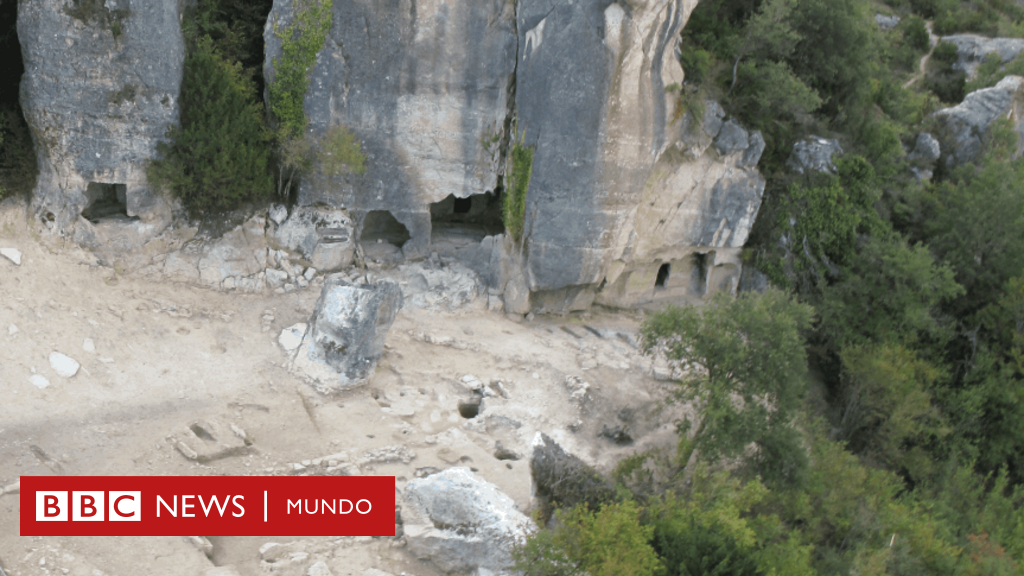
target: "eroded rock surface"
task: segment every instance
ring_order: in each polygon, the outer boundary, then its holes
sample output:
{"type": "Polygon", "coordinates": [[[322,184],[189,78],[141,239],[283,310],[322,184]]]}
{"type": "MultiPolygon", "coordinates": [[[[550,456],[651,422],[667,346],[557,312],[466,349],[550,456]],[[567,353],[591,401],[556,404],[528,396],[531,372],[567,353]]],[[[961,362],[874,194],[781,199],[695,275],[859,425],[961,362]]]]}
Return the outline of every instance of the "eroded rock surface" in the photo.
{"type": "Polygon", "coordinates": [[[410,550],[422,558],[428,558],[444,572],[468,572],[481,568],[489,570],[502,570],[511,567],[511,552],[515,546],[524,544],[527,536],[536,529],[534,523],[517,509],[512,499],[498,490],[496,486],[479,478],[466,467],[453,467],[429,476],[412,480],[407,484],[403,512],[404,529],[410,550]]]}
{"type": "Polygon", "coordinates": [[[398,285],[389,281],[380,281],[374,284],[352,284],[337,275],[327,278],[302,343],[295,356],[294,364],[323,390],[337,390],[361,385],[372,375],[376,364],[383,352],[385,336],[402,304],[402,292],[398,285]]]}
{"type": "Polygon", "coordinates": [[[935,112],[935,116],[943,122],[943,129],[938,133],[947,166],[952,167],[977,159],[981,152],[984,135],[991,124],[999,118],[1011,118],[1019,138],[1024,138],[1024,124],[1021,120],[1022,106],[1021,102],[1024,95],[1024,77],[1016,76],[1006,76],[996,86],[978,90],[967,95],[961,104],[935,112]]]}
{"type": "Polygon", "coordinates": [[[19,3],[17,27],[25,65],[21,88],[21,105],[31,130],[40,172],[32,200],[35,213],[58,233],[70,232],[84,209],[98,200],[121,204],[126,217],[139,216],[150,220],[170,217],[165,199],[146,183],[145,162],[154,157],[156,143],[178,118],[177,103],[183,68],[184,46],[179,21],[179,3],[156,0],[111,0],[105,2],[50,0],[32,0],[19,3]],[[106,187],[120,185],[121,189],[108,191],[106,187]]]}
{"type": "Polygon", "coordinates": [[[998,54],[1003,63],[1007,63],[1024,50],[1024,39],[1016,38],[991,38],[970,34],[944,36],[942,40],[956,45],[958,50],[958,61],[953,65],[954,69],[961,70],[967,73],[969,79],[975,78],[978,66],[986,59],[987,55],[993,53],[998,54]]]}
{"type": "MultiPolygon", "coordinates": [[[[407,251],[425,248],[430,238],[429,204],[452,194],[459,198],[496,189],[501,158],[501,142],[508,113],[509,88],[516,62],[514,3],[509,0],[485,3],[468,1],[404,0],[391,4],[336,0],[333,5],[334,25],[312,71],[305,107],[316,132],[338,123],[353,129],[368,158],[364,176],[348,175],[328,183],[324,178],[308,178],[299,191],[299,204],[320,202],[350,208],[358,220],[369,210],[388,210],[409,229],[412,239],[407,251]]],[[[281,43],[269,25],[265,34],[268,78],[273,78],[272,59],[280,53],[281,43]]],[[[269,19],[284,25],[293,18],[292,0],[277,0],[269,19]]]]}

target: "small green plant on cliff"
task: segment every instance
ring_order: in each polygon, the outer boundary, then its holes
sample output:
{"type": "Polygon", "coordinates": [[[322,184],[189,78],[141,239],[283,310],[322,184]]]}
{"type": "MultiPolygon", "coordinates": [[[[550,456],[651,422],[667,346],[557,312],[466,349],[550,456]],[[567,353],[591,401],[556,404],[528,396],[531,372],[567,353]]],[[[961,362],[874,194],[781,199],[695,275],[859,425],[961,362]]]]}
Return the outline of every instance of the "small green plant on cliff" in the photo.
{"type": "Polygon", "coordinates": [[[503,202],[503,221],[506,229],[515,242],[521,242],[525,221],[526,197],[532,172],[534,151],[532,147],[525,146],[521,141],[512,143],[512,170],[507,179],[503,202]]]}
{"type": "Polygon", "coordinates": [[[269,79],[268,89],[270,110],[279,124],[279,130],[284,139],[297,137],[302,134],[308,122],[304,110],[304,101],[309,82],[308,74],[315,62],[317,53],[321,50],[332,23],[332,0],[297,0],[293,3],[294,11],[292,22],[284,27],[275,22],[273,28],[275,34],[281,41],[281,56],[273,59],[274,77],[269,79]]]}
{"type": "Polygon", "coordinates": [[[338,176],[345,173],[364,174],[366,169],[365,163],[366,157],[352,132],[343,126],[335,125],[319,138],[314,138],[310,136],[284,139],[279,147],[277,192],[283,196],[290,188],[295,178],[319,165],[326,176],[338,176]]]}
{"type": "Polygon", "coordinates": [[[193,213],[231,209],[240,203],[268,197],[272,191],[272,178],[269,171],[269,134],[262,120],[262,108],[254,97],[255,85],[243,72],[241,64],[229,62],[218,54],[207,35],[197,41],[186,58],[180,98],[181,112],[180,124],[168,132],[168,141],[157,146],[162,158],[150,164],[149,176],[156,184],[169,187],[193,213]]]}
{"type": "Polygon", "coordinates": [[[109,9],[106,5],[105,0],[74,0],[63,8],[64,13],[88,25],[93,25],[110,30],[115,40],[123,33],[123,23],[131,14],[130,9],[109,9]]]}

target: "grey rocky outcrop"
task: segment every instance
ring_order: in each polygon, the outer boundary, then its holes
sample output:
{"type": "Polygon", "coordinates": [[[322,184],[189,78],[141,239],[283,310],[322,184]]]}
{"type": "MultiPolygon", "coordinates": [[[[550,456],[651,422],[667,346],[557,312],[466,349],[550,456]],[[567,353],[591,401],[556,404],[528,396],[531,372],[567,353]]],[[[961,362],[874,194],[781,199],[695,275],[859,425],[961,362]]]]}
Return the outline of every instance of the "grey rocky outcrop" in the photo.
{"type": "Polygon", "coordinates": [[[397,313],[402,308],[403,296],[398,284],[388,281],[380,281],[373,284],[352,284],[336,274],[327,278],[303,339],[294,359],[294,367],[315,382],[319,390],[336,390],[350,388],[363,384],[372,375],[377,362],[383,353],[385,337],[397,313]]]}
{"type": "MultiPolygon", "coordinates": [[[[338,123],[353,130],[368,157],[366,174],[351,174],[329,181],[322,177],[307,178],[299,189],[299,204],[306,205],[318,202],[349,208],[358,223],[369,210],[388,210],[407,228],[412,237],[404,248],[407,254],[418,254],[430,243],[430,205],[452,194],[459,198],[494,190],[498,184],[504,128],[507,120],[509,92],[516,64],[514,3],[509,0],[482,3],[465,0],[403,0],[392,4],[334,0],[334,25],[313,68],[304,106],[316,133],[338,123]]],[[[268,78],[274,78],[272,60],[281,53],[281,43],[269,24],[265,32],[268,78]]],[[[276,0],[269,21],[284,25],[293,18],[292,0],[276,0]]]]}
{"type": "Polygon", "coordinates": [[[402,511],[403,527],[410,551],[422,558],[428,558],[444,572],[469,572],[479,569],[498,571],[508,569],[512,563],[511,553],[514,547],[524,544],[528,535],[537,529],[534,523],[517,509],[512,499],[465,467],[454,467],[428,476],[410,481],[406,487],[402,511]]]}
{"type": "Polygon", "coordinates": [[[897,16],[888,16],[879,13],[875,15],[875,20],[881,30],[888,30],[897,26],[900,22],[901,18],[897,16]]]}
{"type": "Polygon", "coordinates": [[[331,272],[347,267],[352,261],[355,253],[353,223],[348,214],[348,210],[323,206],[311,207],[296,207],[289,217],[274,231],[273,238],[282,246],[297,253],[312,263],[313,267],[320,271],[331,272]]]}
{"type": "Polygon", "coordinates": [[[21,104],[32,134],[40,174],[32,197],[34,212],[55,231],[66,235],[73,230],[81,212],[95,199],[95,184],[116,184],[124,187],[117,194],[128,215],[150,220],[168,220],[170,213],[165,197],[146,183],[145,162],[155,156],[155,146],[178,117],[178,99],[184,61],[184,47],[179,20],[179,3],[156,0],[108,0],[104,2],[81,0],[29,0],[19,3],[17,28],[26,70],[21,83],[21,104]]]}
{"type": "Polygon", "coordinates": [[[941,158],[941,146],[938,140],[932,134],[925,132],[920,132],[917,138],[914,147],[907,156],[912,165],[911,170],[917,180],[920,181],[928,180],[932,177],[936,162],[941,158]]]}
{"type": "Polygon", "coordinates": [[[837,140],[812,136],[794,144],[792,153],[787,162],[787,166],[799,175],[809,171],[833,174],[837,171],[832,159],[834,155],[843,153],[841,146],[837,140]]]}
{"type": "Polygon", "coordinates": [[[969,34],[942,36],[942,40],[957,45],[958,57],[952,68],[966,72],[969,79],[973,79],[976,75],[978,66],[983,62],[988,54],[997,53],[1004,64],[1015,58],[1024,48],[1024,39],[1016,38],[990,38],[969,34]]]}
{"type": "Polygon", "coordinates": [[[954,167],[977,159],[981,153],[984,136],[991,124],[1001,118],[1008,118],[1012,121],[1014,129],[1018,134],[1018,141],[1024,137],[1024,123],[1021,119],[1022,107],[1024,100],[1024,77],[1016,76],[1006,76],[996,86],[978,90],[967,95],[962,103],[956,106],[940,110],[933,115],[941,121],[941,128],[937,134],[941,143],[941,148],[945,153],[946,166],[954,167]]]}

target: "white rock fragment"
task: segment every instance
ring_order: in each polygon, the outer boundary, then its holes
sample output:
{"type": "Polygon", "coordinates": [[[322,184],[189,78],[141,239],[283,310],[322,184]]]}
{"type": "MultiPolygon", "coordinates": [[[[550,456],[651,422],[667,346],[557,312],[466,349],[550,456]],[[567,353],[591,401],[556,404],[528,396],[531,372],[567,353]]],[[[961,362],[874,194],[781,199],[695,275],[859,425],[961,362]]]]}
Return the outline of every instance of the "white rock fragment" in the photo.
{"type": "Polygon", "coordinates": [[[8,332],[9,336],[12,336],[18,333],[19,329],[14,324],[10,324],[8,327],[8,332]]]}
{"type": "Polygon", "coordinates": [[[115,362],[114,361],[114,359],[105,357],[101,357],[100,359],[99,357],[100,362],[107,364],[115,362]]]}
{"type": "Polygon", "coordinates": [[[84,351],[91,353],[95,353],[95,346],[93,340],[90,338],[86,338],[83,342],[82,347],[84,351]]]}
{"type": "Polygon", "coordinates": [[[303,337],[307,329],[307,324],[303,323],[298,323],[284,329],[279,336],[278,341],[282,348],[288,352],[293,352],[301,345],[303,337]]]}
{"type": "Polygon", "coordinates": [[[309,567],[307,572],[307,576],[333,576],[333,574],[330,570],[326,563],[322,561],[318,561],[309,567]]]}
{"type": "Polygon", "coordinates": [[[16,265],[20,266],[21,262],[21,257],[22,255],[20,251],[14,248],[0,248],[0,254],[8,259],[16,265]]]}
{"type": "Polygon", "coordinates": [[[46,389],[50,384],[49,380],[42,376],[37,374],[30,377],[29,379],[30,383],[31,383],[40,389],[46,389]]]}
{"type": "Polygon", "coordinates": [[[80,368],[80,364],[73,359],[59,352],[50,352],[49,359],[52,369],[59,375],[66,378],[70,378],[74,376],[80,368]]]}

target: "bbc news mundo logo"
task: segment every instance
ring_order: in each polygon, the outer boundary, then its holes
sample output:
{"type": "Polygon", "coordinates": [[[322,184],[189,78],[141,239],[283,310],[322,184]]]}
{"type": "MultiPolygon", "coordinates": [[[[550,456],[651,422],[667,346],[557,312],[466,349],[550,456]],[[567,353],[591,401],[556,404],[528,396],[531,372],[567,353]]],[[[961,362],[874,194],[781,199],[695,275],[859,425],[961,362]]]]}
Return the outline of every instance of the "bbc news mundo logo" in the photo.
{"type": "Polygon", "coordinates": [[[35,518],[37,522],[56,521],[63,522],[68,520],[81,522],[112,521],[141,521],[141,507],[142,495],[141,491],[82,491],[63,492],[53,491],[36,491],[35,518]]]}
{"type": "Polygon", "coordinates": [[[178,536],[199,533],[214,536],[395,536],[395,478],[391,476],[320,477],[211,476],[207,477],[67,477],[22,476],[20,488],[20,535],[25,536],[178,536]]]}

